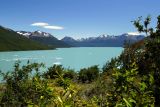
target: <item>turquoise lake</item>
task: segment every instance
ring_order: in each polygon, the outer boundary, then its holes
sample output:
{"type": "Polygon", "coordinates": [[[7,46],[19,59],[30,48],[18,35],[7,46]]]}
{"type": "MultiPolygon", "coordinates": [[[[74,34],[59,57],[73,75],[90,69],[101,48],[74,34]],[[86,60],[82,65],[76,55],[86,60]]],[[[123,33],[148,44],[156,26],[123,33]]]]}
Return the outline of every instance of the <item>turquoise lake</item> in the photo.
{"type": "Polygon", "coordinates": [[[102,68],[104,64],[112,58],[120,55],[120,54],[123,50],[123,48],[119,47],[81,47],[79,48],[59,48],[55,50],[28,51],[20,51],[4,52],[0,52],[0,70],[4,71],[3,72],[7,71],[11,71],[15,62],[15,61],[20,60],[22,65],[27,63],[28,60],[30,60],[30,62],[34,62],[43,63],[48,67],[52,66],[54,64],[60,64],[64,66],[65,68],[69,68],[73,69],[77,71],[81,69],[81,68],[88,67],[94,65],[99,65],[99,68],[102,68]]]}

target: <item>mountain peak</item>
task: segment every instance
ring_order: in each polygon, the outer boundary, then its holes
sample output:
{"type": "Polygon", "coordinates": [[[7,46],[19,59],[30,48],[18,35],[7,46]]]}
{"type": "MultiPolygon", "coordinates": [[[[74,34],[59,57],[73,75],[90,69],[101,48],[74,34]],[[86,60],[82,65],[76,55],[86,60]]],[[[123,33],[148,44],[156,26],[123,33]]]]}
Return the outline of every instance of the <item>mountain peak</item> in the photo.
{"type": "Polygon", "coordinates": [[[17,31],[17,33],[26,37],[27,37],[28,39],[31,34],[31,32],[23,31],[17,31]]]}
{"type": "Polygon", "coordinates": [[[105,38],[109,36],[110,35],[103,34],[98,37],[100,38],[105,38]]]}
{"type": "Polygon", "coordinates": [[[145,38],[146,37],[137,33],[123,33],[125,34],[117,35],[118,36],[110,35],[102,34],[102,35],[95,37],[82,38],[80,39],[75,40],[71,37],[66,37],[61,40],[67,43],[72,46],[83,47],[107,47],[107,46],[110,47],[118,47],[123,46],[125,40],[129,40],[133,43],[137,41],[141,40],[145,38]]]}
{"type": "Polygon", "coordinates": [[[124,34],[127,34],[125,35],[133,36],[137,36],[142,35],[138,32],[129,32],[124,34]]]}
{"type": "Polygon", "coordinates": [[[36,30],[38,31],[32,32],[32,36],[43,37],[52,37],[52,35],[48,33],[40,31],[41,30],[36,30]]]}
{"type": "Polygon", "coordinates": [[[35,31],[35,33],[37,33],[41,34],[43,32],[39,30],[35,31]]]}
{"type": "Polygon", "coordinates": [[[71,42],[76,41],[74,38],[67,36],[66,36],[60,40],[65,41],[71,41],[69,42],[73,41],[71,42]]]}
{"type": "Polygon", "coordinates": [[[50,34],[45,32],[43,32],[39,30],[33,32],[21,31],[17,31],[17,33],[24,36],[28,38],[31,37],[54,37],[50,34]]]}

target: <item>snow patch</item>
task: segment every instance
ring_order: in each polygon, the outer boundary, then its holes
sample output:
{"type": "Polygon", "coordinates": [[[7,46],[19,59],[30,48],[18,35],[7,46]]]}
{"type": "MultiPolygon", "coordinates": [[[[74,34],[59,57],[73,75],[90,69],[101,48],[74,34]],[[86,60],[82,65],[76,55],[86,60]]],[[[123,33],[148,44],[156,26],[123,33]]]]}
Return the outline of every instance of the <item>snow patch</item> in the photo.
{"type": "Polygon", "coordinates": [[[134,36],[142,35],[138,32],[129,32],[126,34],[131,35],[136,35],[134,36]]]}

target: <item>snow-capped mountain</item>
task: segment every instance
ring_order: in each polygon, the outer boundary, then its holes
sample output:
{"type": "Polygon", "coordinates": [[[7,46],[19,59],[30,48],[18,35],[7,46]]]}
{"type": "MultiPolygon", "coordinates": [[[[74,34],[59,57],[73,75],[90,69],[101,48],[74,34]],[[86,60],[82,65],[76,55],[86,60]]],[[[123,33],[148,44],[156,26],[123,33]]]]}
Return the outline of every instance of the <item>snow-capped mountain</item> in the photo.
{"type": "Polygon", "coordinates": [[[45,44],[51,47],[55,47],[53,48],[58,47],[68,47],[70,46],[66,43],[60,40],[59,40],[55,37],[49,33],[43,32],[38,30],[38,31],[31,32],[23,31],[17,31],[17,33],[28,38],[32,40],[37,41],[41,43],[45,44]]]}
{"type": "Polygon", "coordinates": [[[48,33],[40,31],[34,31],[36,32],[33,32],[32,31],[31,36],[40,37],[54,37],[49,33],[48,33]]]}
{"type": "Polygon", "coordinates": [[[71,37],[65,37],[61,40],[73,46],[84,47],[90,47],[88,46],[95,47],[103,47],[108,46],[115,47],[119,47],[123,46],[124,42],[126,41],[130,41],[130,43],[133,43],[137,41],[142,40],[145,36],[143,35],[131,33],[124,33],[124,34],[116,36],[112,35],[106,35],[104,34],[97,37],[92,37],[77,39],[77,40],[71,37]]]}
{"type": "Polygon", "coordinates": [[[52,37],[52,35],[48,33],[44,32],[38,30],[38,31],[33,32],[21,31],[17,31],[17,33],[26,37],[29,38],[33,36],[36,37],[52,37]]]}
{"type": "Polygon", "coordinates": [[[17,33],[26,37],[27,37],[28,39],[31,34],[31,32],[21,31],[17,31],[17,33]]]}
{"type": "Polygon", "coordinates": [[[134,43],[134,42],[142,40],[145,36],[137,33],[125,33],[120,35],[114,36],[116,35],[111,35],[103,34],[96,37],[92,37],[77,39],[75,39],[71,37],[67,36],[60,40],[57,39],[57,38],[50,34],[45,32],[39,31],[31,32],[21,31],[17,31],[17,33],[26,37],[35,41],[37,41],[52,47],[67,47],[71,46],[82,47],[122,47],[125,41],[129,41],[130,43],[134,43]]]}

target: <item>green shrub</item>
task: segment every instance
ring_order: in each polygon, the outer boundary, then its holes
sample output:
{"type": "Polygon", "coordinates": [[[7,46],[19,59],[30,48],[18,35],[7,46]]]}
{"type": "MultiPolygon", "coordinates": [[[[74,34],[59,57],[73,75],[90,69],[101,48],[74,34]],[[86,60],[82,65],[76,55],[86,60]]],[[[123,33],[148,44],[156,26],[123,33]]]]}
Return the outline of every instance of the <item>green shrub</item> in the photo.
{"type": "Polygon", "coordinates": [[[14,107],[26,106],[33,105],[44,106],[50,103],[52,98],[53,98],[53,91],[48,85],[47,81],[43,80],[39,72],[39,68],[44,66],[42,65],[44,64],[32,63],[34,64],[29,64],[29,63],[25,66],[20,67],[19,63],[18,61],[15,65],[15,67],[14,71],[5,73],[0,72],[3,77],[5,84],[5,89],[1,99],[0,104],[1,106],[14,107]],[[35,73],[33,74],[32,72],[34,71],[35,73]]]}
{"type": "Polygon", "coordinates": [[[59,77],[60,74],[61,76],[64,71],[64,67],[63,69],[62,65],[53,65],[52,67],[48,68],[48,71],[43,74],[45,78],[50,79],[54,79],[59,77]]]}
{"type": "Polygon", "coordinates": [[[78,76],[79,81],[81,81],[83,83],[87,82],[91,82],[99,77],[99,73],[100,73],[99,69],[97,65],[93,66],[92,66],[86,69],[86,68],[80,70],[79,73],[79,78],[78,76]]]}
{"type": "Polygon", "coordinates": [[[64,71],[63,74],[63,78],[66,78],[74,80],[77,78],[77,74],[74,70],[70,69],[68,69],[64,71]]]}

